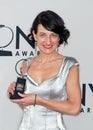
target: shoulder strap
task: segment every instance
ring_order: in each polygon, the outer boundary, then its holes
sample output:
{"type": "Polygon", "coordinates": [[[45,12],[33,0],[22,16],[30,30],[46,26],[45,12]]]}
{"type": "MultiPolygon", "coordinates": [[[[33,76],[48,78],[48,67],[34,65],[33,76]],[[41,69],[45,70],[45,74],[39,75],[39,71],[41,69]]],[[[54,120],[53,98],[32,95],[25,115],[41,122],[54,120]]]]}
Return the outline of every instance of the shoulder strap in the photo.
{"type": "Polygon", "coordinates": [[[30,63],[32,60],[32,58],[28,58],[26,59],[22,59],[23,61],[22,62],[22,66],[20,67],[20,71],[23,77],[24,76],[25,76],[28,71],[29,67],[30,67],[30,63]]]}
{"type": "Polygon", "coordinates": [[[27,73],[30,67],[30,64],[33,58],[31,57],[26,59],[27,64],[27,68],[26,73],[27,73]]]}

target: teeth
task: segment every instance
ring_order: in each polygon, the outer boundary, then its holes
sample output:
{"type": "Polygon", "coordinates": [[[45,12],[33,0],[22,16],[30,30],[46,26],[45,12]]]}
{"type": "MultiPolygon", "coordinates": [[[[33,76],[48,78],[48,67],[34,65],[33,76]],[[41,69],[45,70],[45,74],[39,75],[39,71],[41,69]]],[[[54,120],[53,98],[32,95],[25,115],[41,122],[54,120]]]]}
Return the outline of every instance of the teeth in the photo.
{"type": "Polygon", "coordinates": [[[48,49],[52,47],[44,47],[48,49]]]}
{"type": "Polygon", "coordinates": [[[53,47],[51,46],[43,46],[47,48],[53,47]]]}

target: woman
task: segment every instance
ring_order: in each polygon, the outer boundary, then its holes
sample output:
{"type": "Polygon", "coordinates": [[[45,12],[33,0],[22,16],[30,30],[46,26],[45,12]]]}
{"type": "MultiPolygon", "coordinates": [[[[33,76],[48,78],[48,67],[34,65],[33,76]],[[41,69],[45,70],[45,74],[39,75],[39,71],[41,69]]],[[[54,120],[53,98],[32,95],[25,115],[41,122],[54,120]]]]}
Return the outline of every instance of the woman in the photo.
{"type": "MultiPolygon", "coordinates": [[[[20,130],[38,130],[36,129],[43,130],[60,130],[58,129],[64,130],[66,129],[63,120],[62,115],[65,114],[71,115],[75,115],[79,114],[80,110],[81,102],[81,96],[79,80],[79,64],[75,58],[61,55],[57,52],[57,48],[62,44],[67,44],[67,41],[70,35],[70,32],[66,28],[63,20],[59,15],[52,11],[48,10],[44,11],[37,15],[32,25],[29,37],[34,44],[39,47],[40,51],[39,55],[33,58],[29,59],[27,59],[28,65],[29,66],[27,66],[24,61],[22,68],[22,73],[26,79],[26,87],[25,94],[17,93],[23,98],[12,100],[12,101],[22,106],[23,108],[23,117],[20,124],[19,129],[20,130]]],[[[9,96],[10,92],[12,95],[14,92],[15,87],[15,83],[12,83],[9,87],[7,91],[9,96]]]]}

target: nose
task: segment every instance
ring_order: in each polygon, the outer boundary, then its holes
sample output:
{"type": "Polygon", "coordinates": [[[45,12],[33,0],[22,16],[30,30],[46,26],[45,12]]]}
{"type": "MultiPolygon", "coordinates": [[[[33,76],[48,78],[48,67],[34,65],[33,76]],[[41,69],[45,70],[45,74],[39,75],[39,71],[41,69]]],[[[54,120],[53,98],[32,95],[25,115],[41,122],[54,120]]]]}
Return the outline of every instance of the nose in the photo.
{"type": "Polygon", "coordinates": [[[51,37],[48,36],[46,39],[46,45],[50,45],[51,43],[51,37]]]}

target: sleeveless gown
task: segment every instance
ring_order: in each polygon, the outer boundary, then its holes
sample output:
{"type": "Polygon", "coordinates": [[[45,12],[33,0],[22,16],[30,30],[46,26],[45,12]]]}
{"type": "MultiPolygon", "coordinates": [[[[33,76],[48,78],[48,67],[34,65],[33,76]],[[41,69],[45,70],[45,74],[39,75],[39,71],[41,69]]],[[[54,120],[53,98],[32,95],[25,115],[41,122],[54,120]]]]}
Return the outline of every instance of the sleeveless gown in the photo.
{"type": "MultiPolygon", "coordinates": [[[[74,58],[72,57],[64,56],[64,58],[61,65],[59,73],[56,75],[47,80],[46,80],[39,84],[32,79],[32,78],[26,73],[25,79],[26,77],[26,84],[27,88],[25,92],[26,93],[28,93],[37,94],[37,95],[47,99],[56,100],[65,100],[67,99],[66,86],[65,87],[67,77],[70,70],[73,66],[79,65],[78,61],[74,58]]],[[[52,110],[50,110],[43,106],[39,105],[34,105],[36,106],[30,105],[32,106],[27,106],[23,108],[23,114],[18,130],[66,130],[66,128],[63,119],[63,114],[52,110]]],[[[31,63],[31,58],[30,61],[31,63]]],[[[29,60],[28,61],[29,63],[29,60]]]]}

